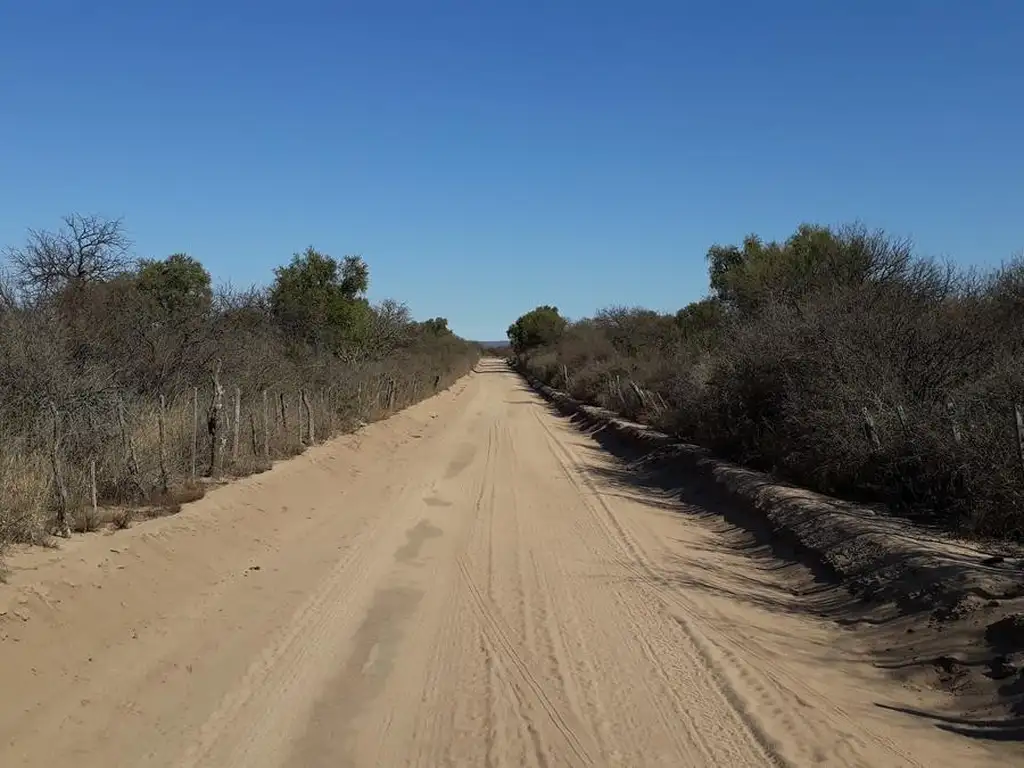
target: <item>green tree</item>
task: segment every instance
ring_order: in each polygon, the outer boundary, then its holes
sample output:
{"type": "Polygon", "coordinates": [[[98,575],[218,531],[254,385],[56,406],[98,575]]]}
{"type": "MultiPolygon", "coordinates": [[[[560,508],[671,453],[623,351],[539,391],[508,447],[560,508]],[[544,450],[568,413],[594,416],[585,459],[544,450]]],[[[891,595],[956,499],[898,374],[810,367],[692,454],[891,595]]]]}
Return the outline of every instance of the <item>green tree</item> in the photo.
{"type": "Polygon", "coordinates": [[[518,318],[507,330],[507,335],[516,355],[523,355],[536,348],[557,342],[565,330],[567,322],[559,313],[557,307],[546,305],[536,307],[518,318]]]}
{"type": "Polygon", "coordinates": [[[449,328],[447,319],[442,317],[438,317],[423,321],[420,325],[423,330],[431,335],[440,336],[450,335],[452,333],[449,328]]]}
{"type": "Polygon", "coordinates": [[[733,308],[746,313],[757,312],[772,301],[793,304],[811,295],[829,294],[839,289],[854,287],[869,283],[878,284],[898,282],[904,278],[911,267],[912,248],[909,241],[888,237],[882,232],[870,232],[860,225],[832,229],[817,225],[803,224],[784,242],[765,242],[755,235],[746,236],[741,247],[716,245],[709,249],[707,256],[710,284],[714,296],[733,308]]]}
{"type": "Polygon", "coordinates": [[[680,332],[681,336],[684,340],[716,333],[724,323],[725,317],[725,312],[721,301],[715,298],[707,298],[691,303],[677,311],[674,317],[674,321],[680,332]]]}
{"type": "Polygon", "coordinates": [[[189,312],[204,312],[209,309],[212,301],[211,276],[199,261],[183,253],[176,253],[163,260],[140,260],[137,275],[137,285],[140,292],[151,299],[159,309],[168,315],[176,316],[189,312]]]}
{"type": "Polygon", "coordinates": [[[304,341],[318,347],[325,346],[337,350],[358,338],[370,322],[371,308],[363,295],[368,288],[369,274],[368,267],[360,257],[347,255],[341,263],[327,255],[320,253],[310,246],[303,253],[294,255],[290,265],[275,269],[275,279],[270,292],[271,311],[278,323],[294,339],[304,341]]]}

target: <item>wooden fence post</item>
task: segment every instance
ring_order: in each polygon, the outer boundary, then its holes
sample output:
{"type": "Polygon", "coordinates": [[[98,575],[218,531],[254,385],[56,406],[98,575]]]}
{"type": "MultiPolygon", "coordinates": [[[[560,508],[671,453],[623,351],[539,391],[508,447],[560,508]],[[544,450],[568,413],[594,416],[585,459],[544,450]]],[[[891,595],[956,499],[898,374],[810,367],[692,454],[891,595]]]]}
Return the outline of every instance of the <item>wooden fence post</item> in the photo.
{"type": "Polygon", "coordinates": [[[866,406],[862,408],[862,414],[864,422],[865,433],[875,452],[881,448],[880,440],[874,420],[866,406]]]}
{"type": "Polygon", "coordinates": [[[298,444],[300,448],[304,446],[303,439],[303,427],[302,408],[303,392],[300,388],[296,396],[296,407],[297,405],[296,418],[298,444]]]}
{"type": "Polygon", "coordinates": [[[198,387],[193,387],[193,409],[192,432],[191,461],[191,475],[193,482],[196,478],[197,474],[198,438],[199,408],[198,387]]]}
{"type": "Polygon", "coordinates": [[[279,393],[279,400],[282,429],[285,435],[285,439],[287,443],[287,433],[288,429],[287,420],[285,395],[283,391],[279,393]]]}
{"type": "Polygon", "coordinates": [[[221,450],[219,443],[221,428],[221,413],[223,406],[223,395],[224,391],[219,378],[221,364],[218,360],[213,375],[213,388],[211,402],[207,418],[207,428],[211,438],[211,445],[209,475],[214,478],[219,475],[221,450]]]}
{"type": "Polygon", "coordinates": [[[169,493],[169,476],[166,456],[165,433],[165,422],[166,400],[165,395],[161,393],[159,397],[158,424],[158,437],[159,441],[158,452],[161,489],[164,494],[169,493]]]}
{"type": "Polygon", "coordinates": [[[264,438],[263,443],[263,451],[264,459],[269,461],[269,435],[270,427],[269,420],[268,397],[268,393],[265,388],[262,393],[263,409],[264,438]]]}
{"type": "Polygon", "coordinates": [[[639,404],[641,408],[647,408],[647,398],[643,389],[630,378],[630,386],[633,392],[636,396],[639,404]]]}
{"type": "Polygon", "coordinates": [[[240,437],[241,405],[241,400],[240,387],[235,385],[234,392],[234,409],[233,430],[232,453],[232,460],[237,461],[238,457],[240,437]]]}
{"type": "Polygon", "coordinates": [[[67,490],[63,477],[60,459],[60,449],[62,440],[60,412],[55,403],[51,401],[50,406],[53,418],[53,426],[50,456],[56,494],[57,512],[56,522],[57,534],[65,538],[70,537],[70,527],[68,521],[68,507],[69,503],[67,490]]]}
{"type": "Polygon", "coordinates": [[[1015,422],[1018,446],[1018,453],[1022,468],[1024,471],[1024,410],[1020,404],[1014,405],[1015,417],[1015,422]]]}
{"type": "Polygon", "coordinates": [[[91,501],[93,513],[93,519],[98,519],[98,496],[96,476],[96,461],[93,457],[90,462],[90,479],[91,501]]]}
{"type": "Polygon", "coordinates": [[[315,438],[314,419],[310,401],[309,400],[306,390],[304,388],[301,392],[301,398],[306,411],[307,423],[307,437],[310,445],[314,445],[316,441],[315,438]]]}
{"type": "Polygon", "coordinates": [[[259,451],[255,413],[251,409],[249,414],[250,420],[251,436],[252,452],[254,457],[259,457],[259,451]]]}

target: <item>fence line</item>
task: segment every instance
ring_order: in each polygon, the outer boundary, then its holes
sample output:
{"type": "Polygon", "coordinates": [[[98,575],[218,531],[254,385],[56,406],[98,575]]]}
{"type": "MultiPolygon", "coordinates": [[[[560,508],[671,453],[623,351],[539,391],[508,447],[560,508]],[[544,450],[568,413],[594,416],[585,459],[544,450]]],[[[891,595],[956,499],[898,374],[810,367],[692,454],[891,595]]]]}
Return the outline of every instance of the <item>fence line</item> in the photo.
{"type": "MultiPolygon", "coordinates": [[[[108,406],[100,405],[95,425],[75,431],[72,425],[74,408],[50,403],[48,450],[49,474],[38,481],[50,487],[58,535],[70,535],[70,528],[87,529],[96,525],[102,507],[173,507],[177,498],[195,498],[206,482],[264,470],[275,459],[291,456],[345,429],[381,417],[438,391],[442,378],[431,371],[369,374],[352,380],[349,397],[338,397],[343,390],[337,385],[314,389],[305,386],[251,389],[223,379],[217,363],[206,386],[192,386],[184,397],[157,393],[127,402],[119,393],[113,393],[108,406]],[[252,451],[242,450],[242,429],[247,420],[252,451]],[[232,391],[231,403],[225,403],[225,391],[232,391]],[[271,398],[280,406],[271,412],[271,398]],[[200,398],[207,403],[201,412],[200,398]]],[[[87,412],[93,425],[93,411],[87,412]]]]}

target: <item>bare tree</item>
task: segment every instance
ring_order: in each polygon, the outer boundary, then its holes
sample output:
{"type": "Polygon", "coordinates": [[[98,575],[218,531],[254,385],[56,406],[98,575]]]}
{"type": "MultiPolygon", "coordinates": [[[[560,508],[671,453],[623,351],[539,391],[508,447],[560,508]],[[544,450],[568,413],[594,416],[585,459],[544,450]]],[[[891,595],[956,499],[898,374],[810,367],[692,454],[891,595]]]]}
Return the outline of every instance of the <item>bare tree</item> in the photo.
{"type": "Polygon", "coordinates": [[[373,308],[364,345],[368,354],[382,356],[392,353],[395,349],[408,342],[412,320],[409,308],[403,303],[391,299],[387,299],[373,308]]]}
{"type": "Polygon", "coordinates": [[[0,312],[8,311],[12,309],[16,306],[16,293],[14,285],[6,269],[0,268],[0,312]]]}
{"type": "Polygon", "coordinates": [[[19,287],[27,296],[34,298],[52,296],[70,284],[100,281],[110,279],[130,266],[129,250],[131,246],[120,219],[109,219],[94,215],[71,214],[63,218],[63,227],[56,231],[29,229],[27,242],[21,248],[9,248],[6,253],[19,287]]]}

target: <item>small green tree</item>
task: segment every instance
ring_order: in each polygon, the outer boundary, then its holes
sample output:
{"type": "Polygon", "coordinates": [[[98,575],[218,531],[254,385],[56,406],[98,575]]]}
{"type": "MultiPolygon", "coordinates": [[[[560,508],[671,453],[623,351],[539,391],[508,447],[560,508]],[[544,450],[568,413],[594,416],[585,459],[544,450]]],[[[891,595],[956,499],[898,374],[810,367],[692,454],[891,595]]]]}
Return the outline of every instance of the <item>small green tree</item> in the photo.
{"type": "Polygon", "coordinates": [[[557,342],[565,330],[567,322],[559,313],[555,306],[543,305],[536,308],[518,318],[507,330],[507,335],[516,355],[524,355],[537,348],[557,342]]]}

